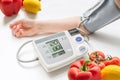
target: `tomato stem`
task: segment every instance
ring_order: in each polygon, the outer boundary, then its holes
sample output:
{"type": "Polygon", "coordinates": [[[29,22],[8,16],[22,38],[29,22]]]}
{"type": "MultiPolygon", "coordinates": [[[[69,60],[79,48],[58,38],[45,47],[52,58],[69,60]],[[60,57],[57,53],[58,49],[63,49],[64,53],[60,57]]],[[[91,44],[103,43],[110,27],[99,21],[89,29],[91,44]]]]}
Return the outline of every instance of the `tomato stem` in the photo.
{"type": "Polygon", "coordinates": [[[106,59],[107,60],[112,60],[112,56],[110,55],[108,55],[106,59]]]}

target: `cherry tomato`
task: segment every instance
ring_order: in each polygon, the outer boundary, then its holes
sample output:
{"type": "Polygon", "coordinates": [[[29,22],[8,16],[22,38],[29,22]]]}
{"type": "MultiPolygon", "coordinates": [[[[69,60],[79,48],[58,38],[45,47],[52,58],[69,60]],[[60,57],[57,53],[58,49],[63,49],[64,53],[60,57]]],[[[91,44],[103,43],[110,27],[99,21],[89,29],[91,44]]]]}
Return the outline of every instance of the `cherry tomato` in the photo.
{"type": "Polygon", "coordinates": [[[105,66],[112,65],[119,65],[120,67],[120,59],[117,57],[113,57],[109,56],[104,62],[105,66]]]}
{"type": "Polygon", "coordinates": [[[96,59],[100,61],[104,60],[105,58],[105,56],[103,52],[101,51],[95,51],[89,54],[89,58],[92,60],[96,60],[96,59]]]}

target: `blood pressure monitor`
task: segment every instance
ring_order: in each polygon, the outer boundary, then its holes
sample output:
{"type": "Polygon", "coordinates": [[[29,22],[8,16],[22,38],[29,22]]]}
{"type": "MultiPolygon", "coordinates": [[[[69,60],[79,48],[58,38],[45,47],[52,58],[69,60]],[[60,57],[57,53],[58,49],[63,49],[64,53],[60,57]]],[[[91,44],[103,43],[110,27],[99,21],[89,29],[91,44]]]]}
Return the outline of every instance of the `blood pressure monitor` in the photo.
{"type": "Polygon", "coordinates": [[[69,64],[78,59],[83,57],[89,50],[89,47],[86,41],[85,42],[85,38],[81,35],[79,30],[75,28],[76,29],[73,29],[66,31],[55,34],[42,38],[35,40],[32,41],[34,47],[40,63],[48,73],[49,72],[56,70],[69,64]]]}
{"type": "Polygon", "coordinates": [[[77,59],[82,57],[87,53],[88,49],[88,45],[84,40],[84,38],[77,29],[71,29],[73,30],[65,31],[60,33],[54,34],[56,35],[51,35],[47,37],[41,39],[35,40],[33,41],[33,45],[34,45],[36,52],[37,50],[37,54],[39,58],[39,60],[40,62],[47,72],[50,72],[60,68],[64,66],[69,64],[77,59]]]}

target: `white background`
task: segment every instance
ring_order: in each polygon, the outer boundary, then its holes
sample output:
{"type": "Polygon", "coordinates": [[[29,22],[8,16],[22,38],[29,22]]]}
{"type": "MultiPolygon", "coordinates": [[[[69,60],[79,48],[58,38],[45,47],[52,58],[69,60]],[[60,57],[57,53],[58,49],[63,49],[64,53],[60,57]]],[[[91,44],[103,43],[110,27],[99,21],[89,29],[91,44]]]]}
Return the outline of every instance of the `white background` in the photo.
{"type": "MultiPolygon", "coordinates": [[[[28,13],[22,8],[18,14],[10,17],[7,17],[2,14],[2,12],[0,12],[0,80],[68,80],[67,76],[68,66],[65,67],[61,69],[51,73],[46,73],[43,69],[39,64],[38,62],[33,63],[19,64],[16,59],[16,53],[19,47],[25,42],[29,40],[39,38],[40,36],[33,37],[17,38],[13,36],[10,29],[9,28],[9,24],[17,20],[22,19],[24,18],[37,20],[42,19],[54,19],[67,17],[74,16],[80,16],[88,9],[94,5],[97,1],[98,0],[43,0],[41,1],[42,7],[42,11],[41,11],[37,14],[36,15],[28,13]]],[[[120,56],[120,30],[119,23],[120,25],[120,20],[118,20],[97,31],[94,34],[90,35],[90,43],[93,45],[94,49],[100,50],[104,52],[105,54],[109,54],[113,56],[120,56]]],[[[30,46],[26,48],[26,53],[30,53],[31,55],[31,57],[29,57],[27,56],[28,59],[34,58],[32,55],[34,52],[31,45],[27,45],[30,46]]]]}

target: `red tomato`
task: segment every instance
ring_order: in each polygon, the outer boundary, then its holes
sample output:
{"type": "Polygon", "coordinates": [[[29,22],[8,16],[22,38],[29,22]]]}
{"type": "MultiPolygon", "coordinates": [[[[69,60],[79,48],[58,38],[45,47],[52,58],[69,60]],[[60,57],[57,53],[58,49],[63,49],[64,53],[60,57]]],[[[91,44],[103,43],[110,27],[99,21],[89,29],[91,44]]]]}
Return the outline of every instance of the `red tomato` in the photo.
{"type": "Polygon", "coordinates": [[[103,52],[101,51],[95,51],[89,54],[89,58],[92,60],[95,60],[96,59],[100,61],[100,60],[104,60],[105,58],[105,56],[103,52]]]}
{"type": "Polygon", "coordinates": [[[89,54],[89,56],[90,60],[95,61],[93,62],[97,63],[101,70],[102,69],[105,67],[105,64],[102,62],[105,61],[105,56],[103,52],[101,51],[95,51],[89,54]]]}
{"type": "Polygon", "coordinates": [[[120,67],[120,59],[117,57],[109,57],[105,60],[107,61],[104,61],[105,66],[110,65],[119,65],[120,67]]]}

